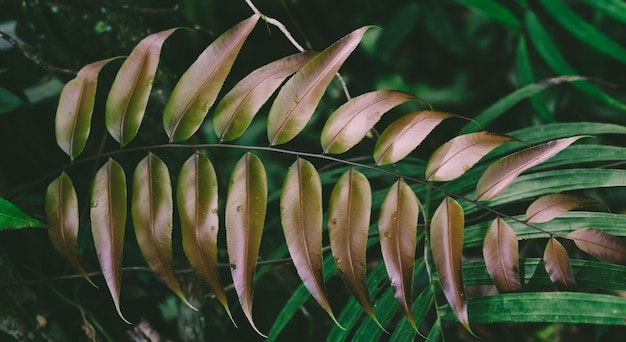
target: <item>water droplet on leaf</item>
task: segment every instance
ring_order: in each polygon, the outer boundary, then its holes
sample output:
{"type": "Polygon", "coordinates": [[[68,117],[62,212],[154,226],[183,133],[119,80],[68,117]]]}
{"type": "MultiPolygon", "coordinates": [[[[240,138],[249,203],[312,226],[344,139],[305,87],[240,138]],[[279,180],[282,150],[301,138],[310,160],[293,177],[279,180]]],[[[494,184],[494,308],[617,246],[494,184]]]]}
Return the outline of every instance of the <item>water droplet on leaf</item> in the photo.
{"type": "Polygon", "coordinates": [[[243,206],[242,205],[238,205],[236,208],[237,213],[238,212],[241,212],[243,210],[243,206]]]}
{"type": "Polygon", "coordinates": [[[387,238],[391,238],[392,236],[393,235],[389,232],[385,232],[383,235],[387,238]]]}
{"type": "Polygon", "coordinates": [[[237,265],[235,264],[230,264],[230,268],[233,270],[235,270],[237,267],[237,265]]]}

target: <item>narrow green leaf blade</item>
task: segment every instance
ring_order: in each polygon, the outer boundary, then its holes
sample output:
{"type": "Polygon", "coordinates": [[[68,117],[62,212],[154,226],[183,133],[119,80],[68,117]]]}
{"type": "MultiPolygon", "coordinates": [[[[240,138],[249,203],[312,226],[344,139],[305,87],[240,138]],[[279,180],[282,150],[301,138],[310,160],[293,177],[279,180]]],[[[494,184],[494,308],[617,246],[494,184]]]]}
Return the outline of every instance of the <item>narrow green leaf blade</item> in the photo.
{"type": "Polygon", "coordinates": [[[173,215],[173,202],[171,182],[168,168],[159,157],[150,152],[138,165],[134,173],[133,182],[131,212],[137,240],[141,252],[151,269],[155,271],[163,282],[188,306],[193,307],[186,299],[182,291],[173,269],[172,235],[173,215]]]}
{"type": "Polygon", "coordinates": [[[327,87],[344,62],[360,42],[364,34],[370,27],[368,26],[356,30],[342,38],[323,51],[301,69],[282,87],[273,103],[269,113],[267,132],[270,145],[282,144],[294,138],[305,126],[313,114],[327,87]]]}
{"type": "Polygon", "coordinates": [[[18,108],[26,105],[26,103],[20,98],[5,88],[0,86],[0,114],[8,113],[18,108]]]}
{"type": "Polygon", "coordinates": [[[198,274],[209,286],[232,320],[232,316],[228,305],[227,298],[219,279],[218,263],[217,237],[219,228],[218,205],[218,186],[216,173],[209,159],[196,151],[183,165],[179,174],[176,193],[177,197],[177,206],[181,222],[181,226],[183,250],[190,264],[198,274]]]}
{"type": "Polygon", "coordinates": [[[568,238],[573,239],[577,247],[589,254],[601,260],[622,265],[626,265],[626,242],[622,239],[596,228],[583,228],[575,231],[567,235],[568,238]]]}
{"type": "Polygon", "coordinates": [[[550,221],[568,211],[586,206],[601,203],[595,199],[563,194],[551,194],[549,195],[541,196],[530,204],[525,214],[527,222],[533,222],[538,223],[550,221]]]}
{"type": "Polygon", "coordinates": [[[322,259],[322,187],[320,177],[314,166],[304,159],[298,158],[294,164],[290,167],[283,185],[280,200],[281,221],[288,248],[295,267],[304,284],[318,303],[336,323],[335,318],[328,300],[323,280],[322,259]]]}
{"type": "Polygon", "coordinates": [[[540,0],[541,3],[551,16],[569,32],[581,41],[596,50],[621,62],[626,63],[626,49],[621,46],[616,42],[599,31],[576,14],[570,7],[560,0],[540,0]]]}
{"type": "Polygon", "coordinates": [[[481,131],[481,132],[472,133],[458,136],[440,146],[431,156],[426,167],[426,179],[433,181],[447,181],[452,180],[462,175],[473,166],[488,153],[497,147],[507,142],[515,140],[514,138],[481,131]]]}
{"type": "Polygon", "coordinates": [[[316,56],[317,52],[306,51],[282,58],[255,70],[235,85],[218,104],[213,115],[213,126],[220,141],[232,141],[242,135],[263,105],[286,78],[298,70],[316,56]]]}
{"type": "MultiPolygon", "coordinates": [[[[525,21],[529,37],[534,46],[539,54],[550,67],[555,72],[562,75],[579,75],[567,62],[560,53],[556,46],[543,27],[535,14],[531,11],[526,11],[525,21]]],[[[594,85],[584,82],[575,82],[574,86],[585,93],[607,104],[622,110],[626,110],[626,105],[618,100],[608,95],[594,85]]]]}
{"type": "Polygon", "coordinates": [[[12,230],[26,228],[38,227],[42,227],[42,223],[26,214],[21,210],[10,202],[0,197],[0,232],[6,230],[12,230]]]}
{"type": "Polygon", "coordinates": [[[477,131],[495,120],[502,115],[509,109],[522,100],[533,96],[541,92],[550,87],[566,82],[576,82],[584,79],[583,77],[575,76],[562,76],[548,79],[527,85],[514,91],[496,102],[472,119],[472,121],[463,127],[459,133],[464,134],[477,131]]]}
{"type": "Polygon", "coordinates": [[[334,188],[329,201],[328,222],[328,227],[331,250],[338,270],[348,289],[371,318],[377,320],[373,310],[373,306],[366,283],[366,249],[371,207],[371,189],[367,178],[361,173],[351,168],[339,178],[334,188]]]}
{"type": "Polygon", "coordinates": [[[497,218],[492,223],[488,229],[483,242],[483,254],[487,271],[493,280],[496,287],[500,293],[509,292],[515,292],[521,290],[521,283],[519,273],[519,262],[518,241],[514,231],[503,219],[497,218]]]}
{"type": "Polygon", "coordinates": [[[626,23],[626,3],[621,0],[581,0],[584,2],[600,11],[605,14],[623,23],[626,23]]]}
{"type": "Polygon", "coordinates": [[[398,180],[389,190],[381,206],[378,221],[381,250],[389,278],[394,291],[394,295],[403,313],[415,329],[417,329],[411,308],[412,294],[413,269],[415,261],[415,256],[419,207],[418,200],[413,191],[403,180],[398,180]]]}
{"type": "MultiPolygon", "coordinates": [[[[554,322],[626,326],[624,319],[626,315],[626,299],[613,295],[571,292],[523,292],[484,297],[469,300],[468,309],[472,316],[472,322],[479,323],[514,322],[554,322]]],[[[438,308],[445,320],[456,320],[454,313],[449,306],[438,308]]]]}
{"type": "Polygon", "coordinates": [[[516,30],[520,27],[520,23],[514,15],[505,7],[501,5],[496,2],[489,0],[455,0],[456,2],[469,7],[473,8],[482,13],[489,18],[501,23],[507,27],[512,30],[516,30]]]}
{"type": "MultiPolygon", "coordinates": [[[[433,303],[433,297],[432,286],[427,286],[421,292],[412,304],[412,312],[414,312],[415,316],[423,320],[427,312],[431,307],[433,303]]],[[[407,319],[402,319],[399,323],[397,327],[393,332],[389,342],[401,342],[415,339],[414,338],[417,333],[413,326],[407,319]]],[[[422,258],[420,262],[424,262],[422,258]]]]}
{"type": "Polygon", "coordinates": [[[380,90],[367,93],[351,99],[337,109],[329,118],[324,126],[321,135],[321,143],[324,153],[339,154],[345,152],[362,140],[386,112],[399,105],[410,100],[415,99],[413,95],[397,91],[389,90],[380,90]]]}
{"type": "Polygon", "coordinates": [[[182,76],[176,85],[166,105],[163,115],[163,124],[170,142],[184,141],[193,135],[201,125],[209,110],[213,105],[224,82],[244,42],[255,26],[260,16],[255,14],[236,25],[219,37],[205,49],[191,66],[182,76]]]}
{"type": "Polygon", "coordinates": [[[95,100],[98,74],[103,67],[115,58],[111,58],[92,63],[85,66],[79,71],[76,77],[68,82],[64,87],[60,96],[55,118],[55,132],[57,144],[73,160],[81,154],[85,146],[90,133],[91,121],[95,100]]]}
{"type": "Polygon", "coordinates": [[[109,92],[106,103],[105,120],[107,129],[113,138],[123,147],[134,139],[142,122],[158,65],[161,49],[165,41],[177,28],[174,28],[149,35],[140,41],[122,65],[118,72],[109,92]]]}
{"type": "Polygon", "coordinates": [[[78,199],[71,180],[67,174],[63,172],[61,175],[50,183],[47,189],[45,197],[45,209],[48,222],[48,234],[51,242],[56,251],[64,257],[91,285],[95,286],[80,262],[78,255],[77,243],[79,223],[78,199]]]}
{"type": "Polygon", "coordinates": [[[253,280],[260,246],[266,211],[267,201],[267,176],[263,165],[258,157],[248,152],[239,161],[232,172],[227,195],[225,223],[227,244],[232,277],[241,307],[248,320],[257,333],[264,336],[256,327],[252,318],[253,280]]]}
{"type": "Polygon", "coordinates": [[[543,258],[546,270],[552,282],[556,285],[559,290],[574,290],[576,287],[576,283],[567,252],[563,246],[553,237],[549,239],[544,252],[543,258]]]}
{"type": "Polygon", "coordinates": [[[543,162],[551,158],[583,136],[574,136],[574,137],[558,139],[523,150],[502,158],[488,167],[479,180],[476,189],[476,196],[478,200],[488,200],[494,198],[508,187],[522,172],[543,162]]]}
{"type": "Polygon", "coordinates": [[[463,208],[453,199],[446,196],[433,215],[430,227],[430,247],[441,287],[446,298],[458,319],[468,331],[471,331],[469,323],[466,300],[462,276],[462,257],[464,226],[464,217],[463,208]]]}
{"type": "Polygon", "coordinates": [[[114,159],[109,159],[107,163],[100,168],[95,177],[92,190],[90,215],[95,248],[104,277],[119,315],[124,321],[130,324],[122,315],[120,307],[120,278],[127,208],[127,201],[126,178],[123,168],[114,159]]]}
{"type": "Polygon", "coordinates": [[[397,162],[405,157],[419,145],[436,126],[440,124],[443,120],[455,116],[451,114],[428,110],[408,114],[395,121],[385,129],[379,138],[375,146],[373,155],[377,165],[383,165],[397,162]]]}

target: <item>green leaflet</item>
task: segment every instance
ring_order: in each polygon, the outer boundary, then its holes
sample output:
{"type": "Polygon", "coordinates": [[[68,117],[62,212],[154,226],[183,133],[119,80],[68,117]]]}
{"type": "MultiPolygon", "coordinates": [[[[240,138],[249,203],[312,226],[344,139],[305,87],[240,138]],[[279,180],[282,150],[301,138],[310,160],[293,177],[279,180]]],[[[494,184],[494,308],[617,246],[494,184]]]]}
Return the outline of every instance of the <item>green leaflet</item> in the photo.
{"type": "MultiPolygon", "coordinates": [[[[522,35],[519,39],[516,53],[517,75],[521,84],[523,85],[527,85],[535,82],[535,78],[532,65],[531,64],[529,52],[527,47],[526,38],[522,35]]],[[[545,93],[539,95],[535,95],[530,97],[531,102],[534,108],[542,118],[548,122],[555,122],[556,120],[551,112],[546,108],[545,101],[542,101],[542,97],[545,97],[545,93]]]]}
{"type": "Polygon", "coordinates": [[[179,174],[176,193],[177,199],[177,206],[181,222],[181,226],[183,250],[190,264],[199,275],[209,286],[232,320],[232,316],[228,304],[226,295],[220,282],[217,265],[218,261],[217,237],[219,228],[218,205],[218,186],[217,177],[214,169],[208,158],[196,151],[184,164],[179,174]]]}
{"type": "Polygon", "coordinates": [[[585,21],[573,11],[561,0],[540,0],[541,4],[552,16],[559,23],[570,33],[576,37],[582,42],[602,53],[626,64],[626,49],[621,46],[617,43],[600,32],[590,24],[585,21]]]}
{"type": "MultiPolygon", "coordinates": [[[[433,302],[433,295],[432,286],[426,286],[412,304],[412,312],[414,312],[415,316],[423,319],[424,316],[432,306],[433,302]]],[[[413,339],[417,333],[414,328],[406,318],[401,320],[392,334],[389,342],[401,342],[413,339]]],[[[422,272],[415,271],[416,275],[422,272]]],[[[424,268],[423,258],[421,264],[424,268]]]]}
{"type": "Polygon", "coordinates": [[[179,283],[173,270],[172,241],[173,209],[173,202],[171,182],[168,168],[162,160],[151,152],[138,164],[133,177],[132,202],[132,218],[135,229],[135,233],[140,250],[149,265],[159,276],[162,281],[188,306],[195,309],[187,300],[183,294],[179,283]]]}
{"type": "Polygon", "coordinates": [[[505,7],[501,5],[496,2],[489,0],[455,0],[456,2],[466,6],[473,8],[482,13],[486,16],[496,21],[501,23],[507,27],[512,30],[517,30],[521,25],[515,16],[505,7]]]}
{"type": "Polygon", "coordinates": [[[323,51],[308,63],[286,82],[279,92],[270,109],[267,130],[270,145],[283,144],[294,138],[305,126],[312,116],[327,87],[343,63],[357,46],[365,33],[371,27],[367,26],[356,30],[339,40],[323,51]]]}
{"type": "Polygon", "coordinates": [[[158,64],[162,45],[165,41],[177,28],[174,28],[149,35],[143,39],[133,50],[119,70],[109,92],[106,103],[105,121],[107,129],[113,138],[123,147],[134,139],[140,127],[151,91],[158,64]]]}
{"type": "Polygon", "coordinates": [[[267,202],[267,177],[263,165],[257,156],[248,152],[240,159],[231,175],[226,202],[225,227],[230,267],[235,288],[243,311],[251,325],[260,335],[264,336],[256,327],[252,318],[253,281],[265,218],[267,202]]]}
{"type": "Polygon", "coordinates": [[[25,228],[42,227],[41,222],[25,214],[25,213],[10,202],[0,197],[0,232],[6,230],[12,230],[25,228]]]}
{"type": "Polygon", "coordinates": [[[91,285],[95,286],[80,262],[78,256],[77,242],[79,225],[78,198],[71,180],[67,174],[63,172],[61,175],[50,183],[47,189],[45,199],[45,205],[46,215],[48,222],[48,234],[51,242],[56,251],[64,257],[91,285]]]}
{"type": "Polygon", "coordinates": [[[361,141],[364,136],[368,133],[385,113],[394,107],[416,98],[412,95],[401,92],[388,90],[381,90],[367,93],[351,99],[341,106],[329,117],[324,126],[321,133],[321,143],[324,153],[339,154],[347,151],[361,141]]]}
{"type": "Polygon", "coordinates": [[[626,3],[620,0],[581,0],[584,2],[600,11],[605,14],[612,17],[617,20],[626,23],[626,3]]]}
{"type": "Polygon", "coordinates": [[[411,310],[413,273],[417,234],[417,230],[419,207],[417,198],[409,186],[402,180],[398,180],[389,190],[381,206],[378,220],[380,244],[383,258],[391,284],[394,290],[394,295],[403,313],[416,330],[413,314],[411,310]]]}
{"type": "MultiPolygon", "coordinates": [[[[530,40],[533,44],[539,54],[550,67],[555,72],[562,75],[579,75],[563,58],[534,13],[527,10],[525,20],[530,40]]],[[[626,110],[626,105],[618,100],[606,94],[595,86],[589,83],[582,83],[578,82],[573,84],[577,88],[587,94],[607,104],[622,110],[626,110]]]]}
{"type": "Polygon", "coordinates": [[[322,259],[322,186],[318,172],[312,164],[304,159],[298,158],[294,164],[290,167],[283,185],[280,200],[281,221],[288,248],[295,267],[304,284],[318,303],[336,323],[335,318],[328,300],[323,280],[322,259]]]}
{"type": "Polygon", "coordinates": [[[469,325],[465,293],[462,277],[462,257],[464,226],[464,217],[463,208],[453,199],[446,196],[433,215],[431,220],[430,229],[430,246],[440,285],[447,300],[459,321],[463,324],[467,331],[472,332],[469,325]]]}
{"type": "MultiPolygon", "coordinates": [[[[345,325],[345,329],[335,325],[326,337],[327,341],[346,341],[355,328],[363,327],[366,323],[362,321],[362,306],[355,297],[351,297],[345,305],[338,319],[345,325]]],[[[367,276],[367,287],[371,297],[376,299],[381,293],[384,298],[385,292],[389,293],[392,291],[386,291],[383,285],[386,281],[386,275],[385,268],[383,263],[378,263],[367,276]]],[[[371,319],[366,321],[370,323],[366,326],[366,330],[375,330],[378,332],[384,332],[381,321],[371,319]]],[[[390,300],[391,308],[395,311],[397,306],[393,304],[393,296],[386,298],[390,300]]],[[[354,340],[358,340],[355,332],[354,340]]],[[[388,310],[384,310],[386,315],[388,315],[388,310]]],[[[376,308],[379,307],[377,302],[376,308]]],[[[379,319],[378,314],[376,319],[379,319]]],[[[361,330],[360,334],[364,333],[361,330]]],[[[361,340],[363,339],[361,335],[361,340]]]]}
{"type": "MultiPolygon", "coordinates": [[[[515,293],[471,299],[468,303],[468,309],[472,318],[472,322],[479,323],[514,322],[554,322],[611,325],[625,325],[624,317],[626,317],[626,299],[617,296],[602,294],[567,292],[532,292],[528,293],[515,293]]],[[[438,309],[444,320],[457,320],[448,305],[438,309]]]]}
{"type": "Polygon", "coordinates": [[[95,247],[103,274],[119,315],[126,323],[131,324],[124,317],[121,312],[119,300],[120,294],[120,277],[127,208],[127,194],[125,173],[121,166],[114,159],[109,159],[107,163],[98,170],[94,180],[91,197],[91,208],[90,212],[92,231],[95,247]]]}
{"type": "Polygon", "coordinates": [[[568,254],[564,247],[552,236],[548,241],[545,248],[543,258],[545,268],[551,280],[559,290],[565,291],[564,290],[572,291],[576,289],[576,282],[569,260],[568,254]]]}
{"type": "Polygon", "coordinates": [[[229,141],[237,138],[242,135],[263,105],[286,78],[298,70],[316,56],[316,52],[307,51],[282,58],[257,69],[236,84],[224,97],[217,106],[213,118],[213,126],[220,141],[229,141]]]}
{"type": "Polygon", "coordinates": [[[8,113],[18,108],[26,105],[26,103],[20,98],[5,88],[0,86],[0,114],[8,113]]]}
{"type": "Polygon", "coordinates": [[[220,36],[202,52],[196,60],[181,77],[171,94],[163,113],[163,124],[170,142],[184,141],[193,135],[201,125],[208,112],[213,105],[224,82],[244,42],[255,26],[260,16],[256,14],[241,22],[220,36]]]}
{"type": "MultiPolygon", "coordinates": [[[[591,288],[610,291],[614,290],[619,291],[626,289],[626,267],[624,266],[602,262],[577,259],[570,259],[570,264],[576,277],[577,284],[582,289],[587,289],[591,288]]],[[[533,286],[542,286],[551,285],[552,283],[544,267],[543,259],[539,258],[525,258],[520,260],[520,272],[523,284],[533,286]]],[[[464,281],[466,285],[488,285],[494,283],[487,272],[484,262],[471,262],[463,264],[464,281]]]]}
{"type": "Polygon", "coordinates": [[[370,184],[365,176],[351,167],[339,179],[334,187],[329,201],[328,218],[328,227],[331,250],[338,270],[348,289],[371,318],[378,322],[373,310],[373,306],[366,282],[366,248],[372,198],[370,184]]]}
{"type": "Polygon", "coordinates": [[[471,122],[466,125],[460,130],[459,135],[476,131],[489,124],[502,115],[509,109],[522,100],[537,94],[550,87],[565,82],[573,82],[582,80],[585,78],[574,76],[564,76],[552,78],[528,85],[514,91],[505,97],[497,101],[485,110],[473,118],[471,122]]]}

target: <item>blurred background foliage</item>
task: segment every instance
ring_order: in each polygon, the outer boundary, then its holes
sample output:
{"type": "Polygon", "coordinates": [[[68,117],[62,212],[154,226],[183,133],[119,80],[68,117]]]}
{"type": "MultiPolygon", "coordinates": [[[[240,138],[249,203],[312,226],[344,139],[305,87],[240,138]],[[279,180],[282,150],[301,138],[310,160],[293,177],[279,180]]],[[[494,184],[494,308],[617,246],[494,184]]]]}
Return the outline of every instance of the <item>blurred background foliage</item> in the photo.
{"type": "MultiPolygon", "coordinates": [[[[316,0],[267,0],[255,2],[262,12],[283,22],[301,45],[318,51],[360,26],[375,25],[340,71],[352,96],[376,89],[392,88],[414,94],[436,109],[470,117],[524,85],[557,76],[578,74],[593,79],[589,85],[560,84],[511,108],[508,114],[485,129],[499,132],[557,121],[599,121],[626,124],[626,84],[626,4],[616,0],[543,1],[439,0],[316,0]]],[[[193,31],[179,30],[165,44],[146,118],[134,146],[166,143],[160,124],[161,111],[176,81],[196,57],[217,36],[253,13],[244,1],[186,0],[90,0],[0,0],[0,30],[16,39],[41,60],[37,64],[7,42],[0,40],[0,195],[43,223],[43,196],[48,180],[35,182],[69,162],[54,141],[54,116],[60,88],[85,64],[108,57],[126,55],[147,34],[173,27],[190,27],[193,31]]],[[[177,265],[186,292],[200,311],[195,313],[184,306],[149,272],[130,269],[123,274],[122,307],[135,326],[128,326],[119,319],[105,290],[92,288],[84,280],[55,278],[74,273],[52,249],[45,230],[33,228],[0,232],[0,341],[148,340],[158,334],[161,340],[200,341],[249,341],[261,339],[247,325],[240,309],[233,307],[237,329],[205,286],[188,271],[182,257],[177,265]]],[[[300,282],[290,262],[260,268],[255,290],[255,318],[260,329],[268,332],[280,310],[300,282]]],[[[253,69],[296,51],[276,28],[260,23],[247,41],[223,89],[227,89],[253,69]]],[[[334,325],[311,300],[289,321],[278,340],[322,340],[334,325]]],[[[103,103],[120,61],[116,61],[103,69],[88,151],[92,154],[116,148],[103,126],[103,103]]],[[[542,341],[554,337],[559,327],[553,324],[493,325],[490,340],[542,341]]],[[[317,140],[322,121],[346,99],[338,82],[331,84],[308,130],[291,145],[296,150],[310,150],[307,138],[317,140]]],[[[277,217],[268,217],[260,259],[273,259],[287,255],[277,217]]],[[[79,243],[83,261],[89,270],[98,271],[89,229],[82,229],[79,243]]],[[[258,117],[238,144],[266,144],[264,118],[258,117]]],[[[273,199],[277,198],[284,174],[285,162],[266,163],[273,199]]],[[[592,340],[604,332],[583,326],[561,331],[561,340],[592,340]]],[[[339,312],[349,297],[337,276],[327,283],[333,306],[339,312]]],[[[125,267],[145,267],[132,234],[128,234],[124,257],[125,267]]],[[[210,159],[227,174],[239,156],[229,152],[211,151],[210,159]]],[[[88,185],[98,164],[75,167],[71,172],[77,182],[88,185]]],[[[194,142],[216,142],[209,121],[194,142]]],[[[169,151],[162,158],[181,164],[188,151],[169,151]]],[[[446,341],[464,340],[466,335],[453,331],[446,334],[446,341]]],[[[79,199],[87,203],[89,188],[77,188],[79,199]]],[[[122,162],[135,164],[142,155],[127,155],[122,162]]],[[[608,204],[621,211],[625,207],[616,197],[608,204]]],[[[452,132],[459,128],[450,124],[442,127],[452,132]]],[[[175,255],[182,256],[181,247],[175,247],[175,255]]],[[[426,108],[426,103],[415,103],[416,108],[426,108]]],[[[237,302],[230,289],[231,303],[237,302]]],[[[226,267],[223,280],[229,277],[226,267]]]]}

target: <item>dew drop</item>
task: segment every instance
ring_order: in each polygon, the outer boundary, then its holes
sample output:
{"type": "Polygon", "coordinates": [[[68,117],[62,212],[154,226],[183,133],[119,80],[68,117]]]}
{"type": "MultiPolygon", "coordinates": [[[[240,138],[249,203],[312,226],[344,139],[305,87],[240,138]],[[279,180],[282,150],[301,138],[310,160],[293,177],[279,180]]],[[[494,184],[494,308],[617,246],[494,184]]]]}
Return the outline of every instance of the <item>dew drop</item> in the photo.
{"type": "Polygon", "coordinates": [[[211,213],[216,214],[218,214],[218,209],[217,208],[213,208],[212,210],[211,208],[211,213]]]}
{"type": "Polygon", "coordinates": [[[393,235],[389,232],[385,232],[383,235],[387,238],[391,238],[392,236],[393,235]]]}
{"type": "Polygon", "coordinates": [[[315,206],[315,211],[319,212],[320,211],[322,210],[322,206],[318,204],[318,205],[315,206]]]}
{"type": "Polygon", "coordinates": [[[204,112],[208,112],[208,111],[210,107],[208,103],[203,103],[202,105],[202,109],[204,112]]]}
{"type": "Polygon", "coordinates": [[[391,220],[394,221],[396,221],[397,217],[397,213],[395,211],[391,216],[391,220]]]}
{"type": "Polygon", "coordinates": [[[313,174],[309,174],[308,177],[308,179],[312,181],[314,179],[314,175],[313,174]]]}
{"type": "Polygon", "coordinates": [[[97,208],[99,204],[99,202],[97,201],[95,201],[91,203],[91,207],[93,208],[97,208]]]}
{"type": "Polygon", "coordinates": [[[235,264],[230,264],[230,268],[233,270],[235,270],[237,267],[237,265],[235,264]]]}
{"type": "Polygon", "coordinates": [[[341,261],[338,257],[334,257],[335,264],[339,264],[341,261]]]}
{"type": "Polygon", "coordinates": [[[254,211],[254,215],[258,215],[260,213],[258,211],[254,211]]]}
{"type": "Polygon", "coordinates": [[[238,205],[236,208],[237,213],[238,212],[241,212],[243,210],[243,206],[242,205],[238,205]]]}
{"type": "Polygon", "coordinates": [[[336,218],[332,218],[329,222],[330,222],[330,225],[335,225],[337,223],[337,219],[336,218]]]}
{"type": "Polygon", "coordinates": [[[216,227],[215,226],[211,226],[210,229],[211,231],[215,231],[216,229],[216,227]]]}
{"type": "Polygon", "coordinates": [[[396,284],[396,280],[394,278],[390,278],[390,282],[391,286],[395,286],[396,284]]]}

